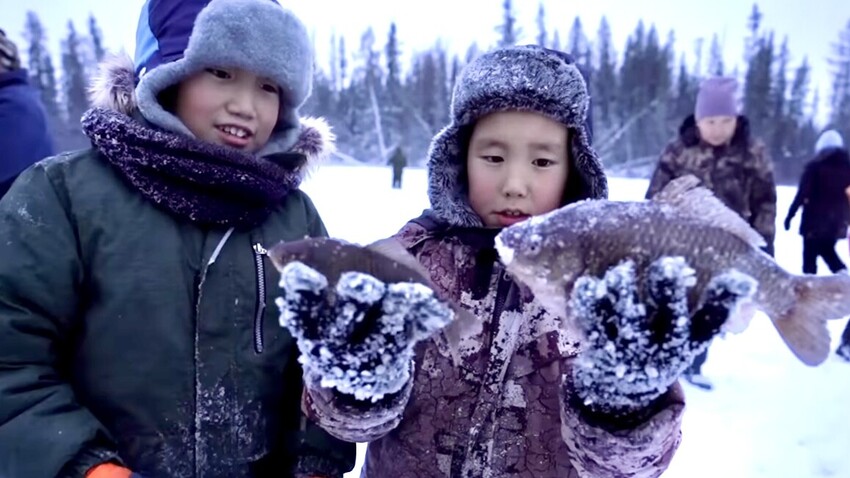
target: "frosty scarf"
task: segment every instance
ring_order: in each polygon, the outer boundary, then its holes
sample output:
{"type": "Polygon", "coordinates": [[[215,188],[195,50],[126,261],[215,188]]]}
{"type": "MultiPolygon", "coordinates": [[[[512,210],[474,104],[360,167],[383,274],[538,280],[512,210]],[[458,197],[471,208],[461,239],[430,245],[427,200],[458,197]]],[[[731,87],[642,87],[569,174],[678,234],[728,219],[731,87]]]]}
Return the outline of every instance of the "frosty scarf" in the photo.
{"type": "Polygon", "coordinates": [[[197,224],[244,228],[252,227],[262,222],[290,191],[298,187],[301,177],[299,169],[305,162],[304,156],[297,154],[280,154],[261,158],[178,134],[151,127],[124,114],[104,108],[93,108],[82,117],[82,126],[85,133],[100,152],[133,187],[154,204],[177,217],[197,224]]]}

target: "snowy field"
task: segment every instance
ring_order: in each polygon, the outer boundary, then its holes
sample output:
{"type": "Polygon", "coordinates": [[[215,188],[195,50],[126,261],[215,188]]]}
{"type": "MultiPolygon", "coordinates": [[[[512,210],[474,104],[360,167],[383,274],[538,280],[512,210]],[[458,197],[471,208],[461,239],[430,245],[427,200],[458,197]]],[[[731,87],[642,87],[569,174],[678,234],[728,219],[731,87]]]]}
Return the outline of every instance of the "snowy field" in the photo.
{"type": "MultiPolygon", "coordinates": [[[[715,390],[707,392],[686,385],[688,405],[684,420],[684,439],[665,477],[670,478],[733,477],[738,478],[797,478],[820,477],[850,478],[850,365],[832,356],[821,366],[815,369],[804,366],[793,357],[765,316],[758,316],[744,334],[715,340],[703,372],[714,382],[715,390]]],[[[426,171],[406,170],[403,190],[391,189],[391,173],[388,168],[324,166],[312,175],[303,188],[312,197],[332,236],[362,243],[389,236],[428,206],[426,171]]],[[[779,192],[776,250],[779,263],[795,274],[801,270],[802,239],[797,233],[799,213],[789,232],[782,230],[782,221],[794,194],[794,188],[780,187],[779,192]]],[[[611,200],[642,200],[647,184],[645,180],[613,178],[610,182],[611,200]]],[[[846,321],[830,322],[834,349],[846,321]]],[[[842,260],[848,261],[848,241],[841,241],[838,247],[842,260]]],[[[825,264],[819,262],[819,273],[827,273],[825,264]]],[[[365,447],[359,445],[358,467],[365,447]]],[[[345,476],[359,477],[359,469],[345,476]]]]}

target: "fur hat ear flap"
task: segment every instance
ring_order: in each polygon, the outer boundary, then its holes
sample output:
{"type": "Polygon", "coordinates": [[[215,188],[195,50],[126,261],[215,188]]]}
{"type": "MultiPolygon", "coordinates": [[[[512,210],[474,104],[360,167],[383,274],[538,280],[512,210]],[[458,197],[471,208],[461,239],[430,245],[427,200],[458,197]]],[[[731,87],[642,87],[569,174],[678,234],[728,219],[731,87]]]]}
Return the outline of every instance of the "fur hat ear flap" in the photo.
{"type": "Polygon", "coordinates": [[[133,60],[125,53],[110,55],[98,65],[98,70],[90,85],[88,92],[92,106],[114,110],[124,114],[129,115],[136,110],[135,89],[135,77],[133,60]]]}

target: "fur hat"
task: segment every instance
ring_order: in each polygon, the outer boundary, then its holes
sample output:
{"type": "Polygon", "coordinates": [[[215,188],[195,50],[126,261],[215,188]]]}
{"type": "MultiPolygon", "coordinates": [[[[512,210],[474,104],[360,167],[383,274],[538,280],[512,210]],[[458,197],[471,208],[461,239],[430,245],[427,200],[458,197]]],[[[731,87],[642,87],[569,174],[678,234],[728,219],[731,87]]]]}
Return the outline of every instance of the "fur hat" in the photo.
{"type": "Polygon", "coordinates": [[[532,45],[498,49],[487,53],[472,61],[461,73],[454,88],[450,114],[451,122],[436,135],[430,146],[428,163],[429,175],[429,196],[432,209],[438,218],[456,226],[480,227],[482,222],[469,203],[466,169],[466,148],[472,128],[477,120],[491,113],[502,111],[522,111],[535,112],[565,125],[570,130],[570,156],[572,169],[568,186],[571,199],[607,198],[607,183],[601,163],[591,145],[587,118],[589,106],[589,97],[585,81],[571,57],[563,53],[532,45]]]}
{"type": "Polygon", "coordinates": [[[313,69],[313,52],[306,28],[295,15],[272,0],[146,0],[138,22],[134,68],[136,81],[135,98],[138,109],[145,119],[161,128],[192,135],[185,125],[174,115],[163,108],[157,99],[160,93],[197,72],[212,66],[240,68],[271,79],[281,88],[281,105],[278,122],[268,143],[259,154],[263,155],[290,150],[299,135],[298,109],[311,93],[313,69]]]}

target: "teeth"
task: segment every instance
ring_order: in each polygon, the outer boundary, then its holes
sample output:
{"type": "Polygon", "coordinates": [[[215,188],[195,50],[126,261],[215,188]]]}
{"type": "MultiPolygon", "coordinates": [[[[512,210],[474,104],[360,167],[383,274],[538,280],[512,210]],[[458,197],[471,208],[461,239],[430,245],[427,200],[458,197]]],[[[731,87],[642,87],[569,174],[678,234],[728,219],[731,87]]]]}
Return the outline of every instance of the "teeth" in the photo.
{"type": "Polygon", "coordinates": [[[249,133],[245,130],[241,128],[233,126],[224,126],[219,129],[231,135],[241,138],[247,137],[249,133]]]}

